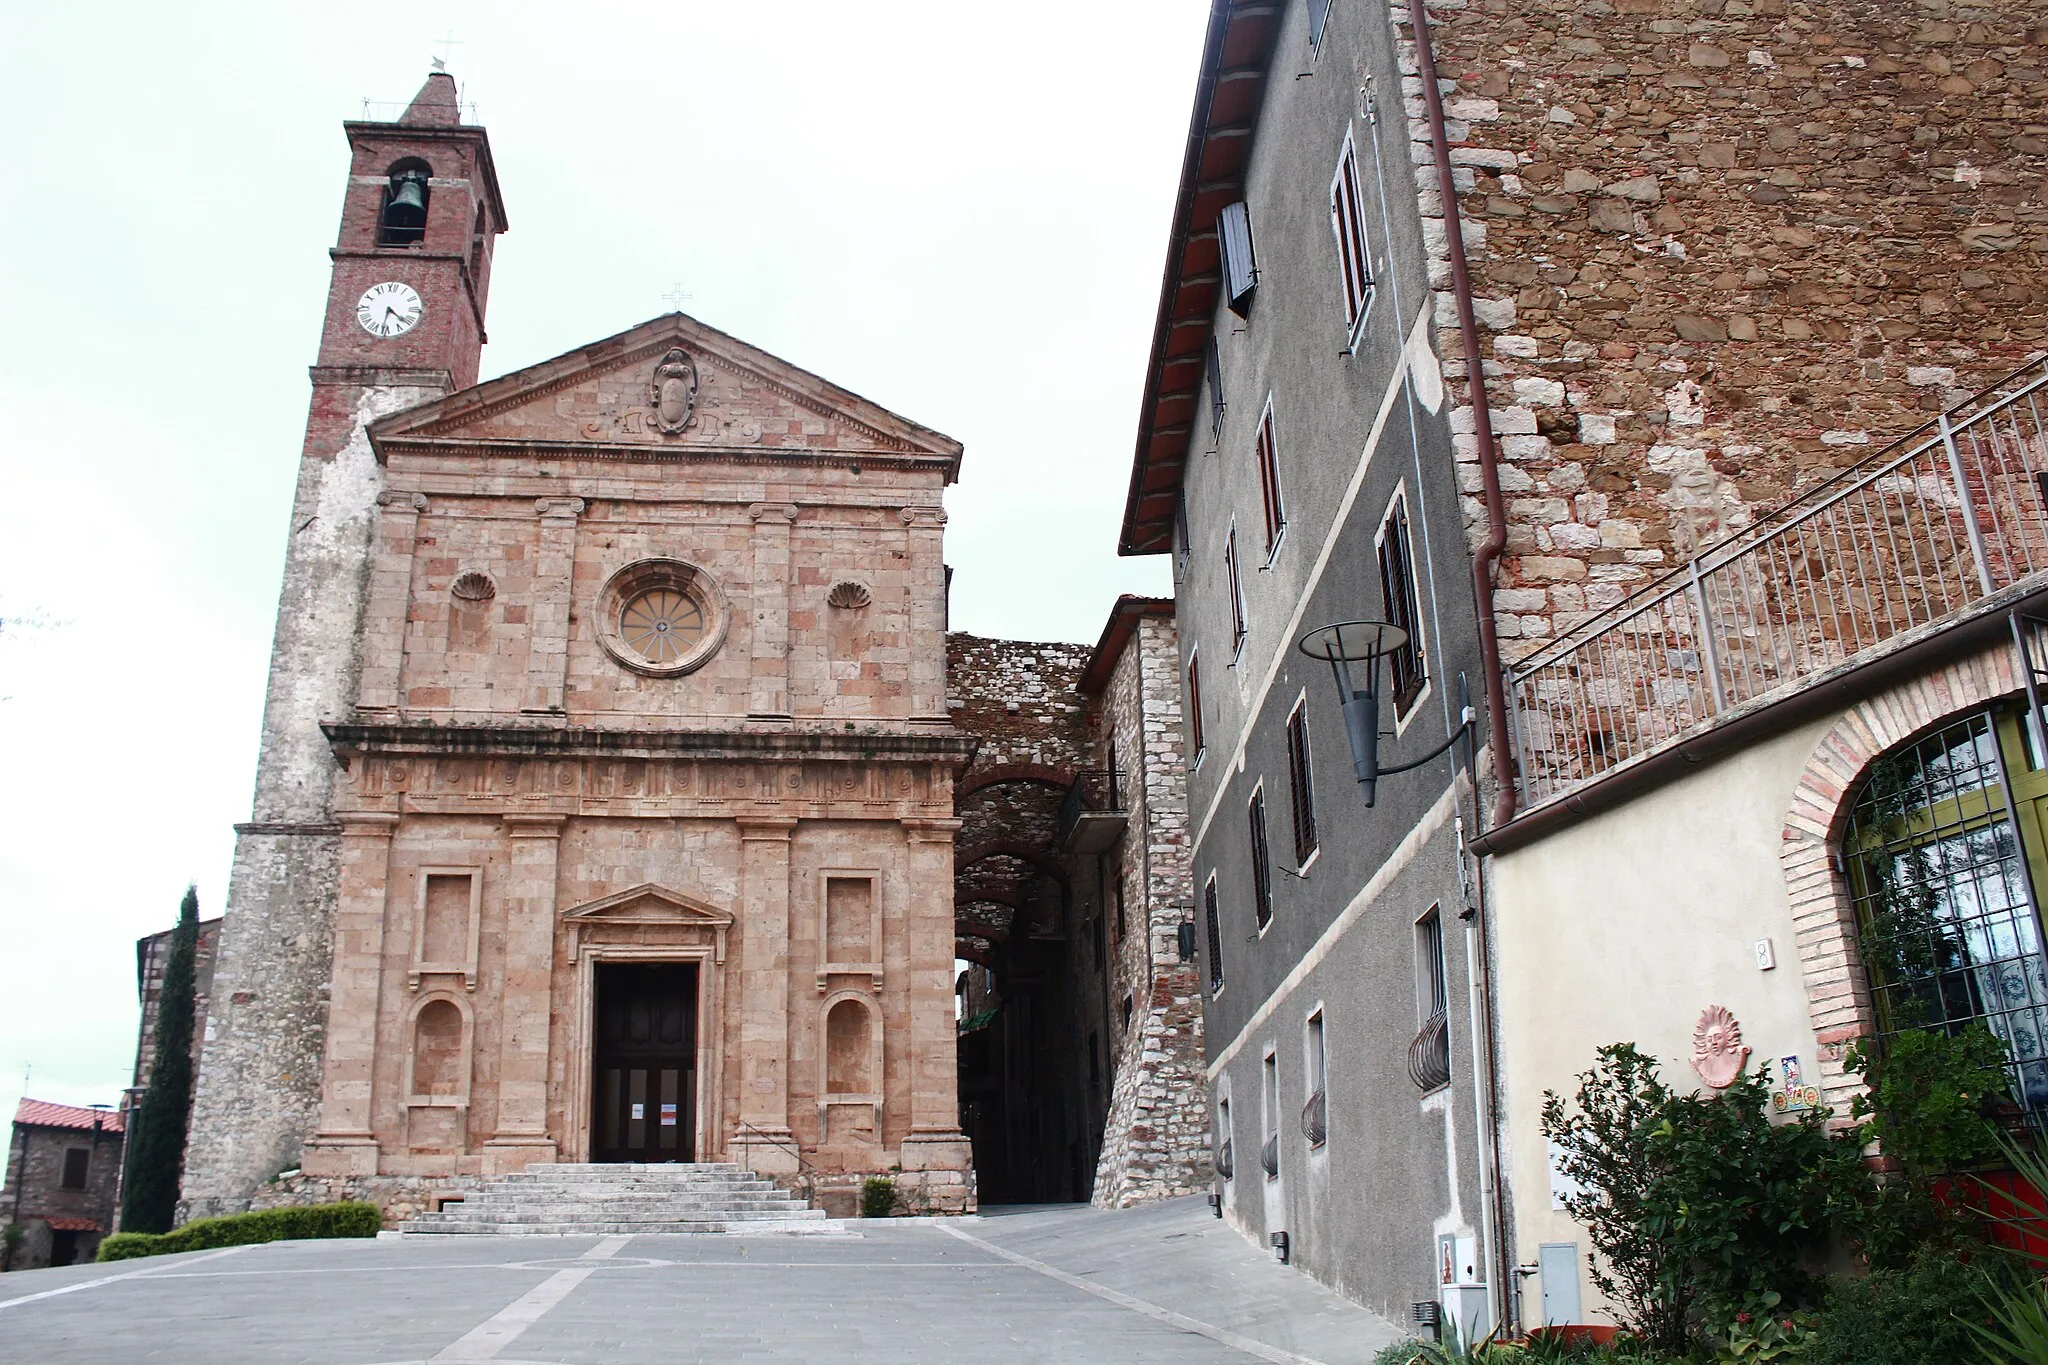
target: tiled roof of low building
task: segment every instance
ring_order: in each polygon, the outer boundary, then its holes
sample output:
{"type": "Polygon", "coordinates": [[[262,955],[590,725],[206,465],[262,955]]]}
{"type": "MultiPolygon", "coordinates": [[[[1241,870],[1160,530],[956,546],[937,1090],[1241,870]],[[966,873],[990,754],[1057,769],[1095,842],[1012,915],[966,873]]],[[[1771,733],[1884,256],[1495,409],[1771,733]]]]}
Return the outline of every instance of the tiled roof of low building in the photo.
{"type": "Polygon", "coordinates": [[[92,1131],[96,1124],[106,1132],[123,1132],[123,1117],[116,1112],[61,1104],[27,1098],[22,1098],[13,1117],[16,1124],[92,1131]]]}
{"type": "Polygon", "coordinates": [[[89,1232],[98,1232],[102,1230],[101,1225],[94,1219],[76,1216],[52,1215],[37,1215],[52,1231],[89,1232]]]}

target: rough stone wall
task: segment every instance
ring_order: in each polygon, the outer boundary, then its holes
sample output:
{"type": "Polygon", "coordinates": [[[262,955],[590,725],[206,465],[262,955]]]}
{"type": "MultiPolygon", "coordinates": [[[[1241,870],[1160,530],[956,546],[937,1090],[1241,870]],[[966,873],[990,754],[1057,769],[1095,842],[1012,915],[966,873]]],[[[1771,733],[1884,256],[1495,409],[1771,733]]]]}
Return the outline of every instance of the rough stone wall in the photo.
{"type": "MultiPolygon", "coordinates": [[[[1518,658],[1774,505],[1909,431],[1938,410],[2014,369],[2048,341],[2048,220],[2043,11],[2024,0],[1883,5],[1863,0],[1477,0],[1433,6],[1435,51],[1444,93],[1511,530],[1495,603],[1505,654],[1518,658]]],[[[1405,42],[1404,93],[1437,295],[1437,350],[1456,389],[1463,378],[1436,179],[1412,41],[1405,42]]],[[[1451,411],[1473,539],[1484,534],[1471,409],[1460,402],[1451,411]]],[[[1392,14],[1405,40],[1407,9],[1392,14]]]]}
{"type": "Polygon", "coordinates": [[[1116,952],[1114,998],[1134,1001],[1130,1021],[1118,1038],[1112,1094],[1094,1185],[1093,1203],[1106,1208],[1196,1192],[1208,1186],[1208,1142],[1202,1008],[1197,962],[1179,960],[1179,927],[1192,906],[1185,752],[1177,636],[1172,617],[1145,617],[1119,659],[1101,701],[1101,737],[1115,739],[1130,818],[1114,871],[1122,883],[1126,929],[1116,952]]]}
{"type": "Polygon", "coordinates": [[[1036,764],[1069,771],[1090,765],[1093,750],[1086,698],[1078,690],[1078,679],[1091,653],[1087,645],[990,639],[957,631],[948,633],[948,709],[955,727],[981,741],[967,777],[1001,765],[1036,764]]]}
{"type": "MultiPolygon", "coordinates": [[[[165,930],[138,940],[139,993],[141,1012],[132,1085],[139,1089],[148,1085],[156,1047],[156,1031],[163,976],[173,930],[165,930]]],[[[195,993],[192,1053],[195,1072],[203,1050],[204,1032],[212,990],[222,919],[200,921],[195,954],[195,993]]]]}
{"type": "Polygon", "coordinates": [[[4,1187],[0,1189],[0,1227],[17,1220],[25,1225],[25,1238],[12,1263],[13,1270],[49,1265],[51,1242],[44,1219],[61,1216],[94,1220],[102,1233],[82,1233],[78,1239],[80,1261],[90,1260],[104,1231],[112,1226],[117,1206],[123,1139],[116,1131],[95,1136],[91,1131],[14,1124],[4,1187]],[[83,1190],[62,1189],[65,1153],[73,1148],[90,1149],[93,1153],[83,1190]]]}

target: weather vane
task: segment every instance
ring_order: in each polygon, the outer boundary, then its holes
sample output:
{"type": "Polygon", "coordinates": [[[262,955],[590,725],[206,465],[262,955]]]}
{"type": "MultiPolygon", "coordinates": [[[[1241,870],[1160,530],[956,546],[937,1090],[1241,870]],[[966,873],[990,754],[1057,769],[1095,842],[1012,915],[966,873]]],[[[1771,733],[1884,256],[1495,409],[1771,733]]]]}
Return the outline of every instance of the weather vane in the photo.
{"type": "Polygon", "coordinates": [[[443,50],[431,58],[433,69],[439,72],[446,72],[452,56],[452,47],[463,44],[454,35],[452,28],[435,44],[443,50]]]}

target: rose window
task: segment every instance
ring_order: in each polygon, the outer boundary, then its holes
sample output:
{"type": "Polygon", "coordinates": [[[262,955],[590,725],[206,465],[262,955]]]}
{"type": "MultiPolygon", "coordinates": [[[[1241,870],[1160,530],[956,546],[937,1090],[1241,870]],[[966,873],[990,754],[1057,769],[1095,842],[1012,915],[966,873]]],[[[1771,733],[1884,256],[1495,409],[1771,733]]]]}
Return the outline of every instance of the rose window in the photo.
{"type": "Polygon", "coordinates": [[[728,614],[724,596],[715,581],[701,567],[679,559],[653,558],[631,563],[613,573],[599,593],[597,634],[601,644],[615,661],[632,671],[657,678],[689,673],[709,659],[723,640],[728,614]]]}
{"type": "Polygon", "coordinates": [[[625,643],[652,664],[670,664],[682,659],[703,637],[707,623],[704,611],[692,598],[674,589],[659,588],[639,595],[624,607],[621,618],[620,634],[625,643]]]}

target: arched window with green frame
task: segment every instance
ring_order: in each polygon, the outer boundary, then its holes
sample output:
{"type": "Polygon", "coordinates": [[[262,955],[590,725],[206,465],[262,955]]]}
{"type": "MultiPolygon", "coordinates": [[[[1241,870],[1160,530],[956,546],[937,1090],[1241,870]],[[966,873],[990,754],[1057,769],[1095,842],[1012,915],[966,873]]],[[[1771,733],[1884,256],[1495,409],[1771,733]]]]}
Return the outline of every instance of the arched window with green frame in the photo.
{"type": "Polygon", "coordinates": [[[1877,1040],[1909,1030],[1930,1029],[1953,1034],[1980,1023],[2006,1043],[2014,1098],[2036,1124],[2048,1124],[2048,962],[2044,962],[2038,888],[2048,887],[2048,784],[2021,708],[1995,708],[1959,717],[1875,760],[1856,793],[1841,849],[1875,1016],[1877,1040]]]}

